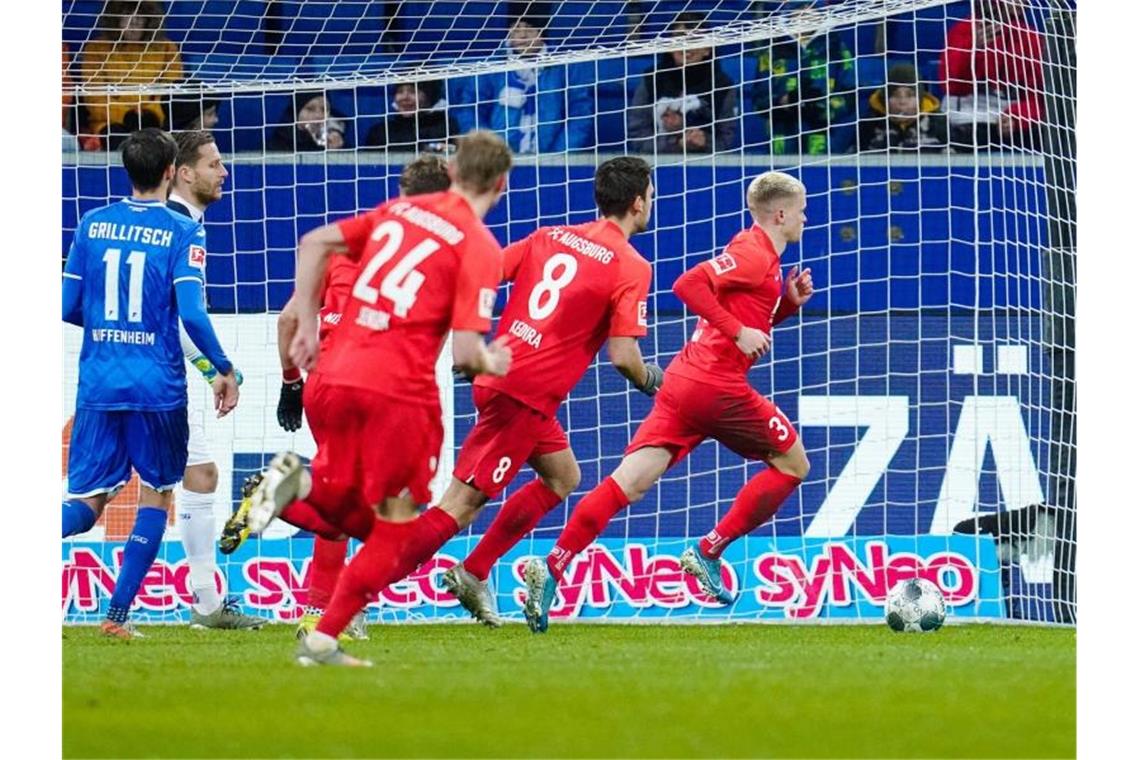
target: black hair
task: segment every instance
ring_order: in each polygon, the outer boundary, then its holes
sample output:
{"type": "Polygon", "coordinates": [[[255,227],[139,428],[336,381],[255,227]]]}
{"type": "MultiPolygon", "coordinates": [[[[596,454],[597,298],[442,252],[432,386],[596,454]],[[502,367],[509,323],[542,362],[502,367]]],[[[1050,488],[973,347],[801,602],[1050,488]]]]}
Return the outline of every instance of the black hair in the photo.
{"type": "Polygon", "coordinates": [[[645,160],[637,157],[624,156],[607,160],[596,171],[594,187],[595,201],[602,215],[618,217],[624,216],[631,208],[637,198],[645,198],[651,181],[651,168],[645,160]]]}
{"type": "Polygon", "coordinates": [[[122,161],[135,191],[146,192],[157,189],[161,184],[166,170],[174,164],[179,151],[178,145],[172,136],[159,128],[150,127],[131,133],[121,146],[122,161]]]}

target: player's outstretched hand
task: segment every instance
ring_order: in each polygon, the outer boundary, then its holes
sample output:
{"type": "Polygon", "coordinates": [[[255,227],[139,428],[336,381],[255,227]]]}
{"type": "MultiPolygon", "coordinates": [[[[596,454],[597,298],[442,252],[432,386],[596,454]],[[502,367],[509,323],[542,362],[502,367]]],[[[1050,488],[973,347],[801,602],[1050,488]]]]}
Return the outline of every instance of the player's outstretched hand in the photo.
{"type": "Polygon", "coordinates": [[[239,394],[239,388],[235,374],[232,370],[228,375],[217,374],[212,384],[215,406],[218,418],[223,417],[235,408],[238,402],[239,394]]]}
{"type": "Polygon", "coordinates": [[[287,432],[295,432],[300,429],[302,423],[303,409],[302,401],[304,382],[299,379],[294,382],[283,382],[277,408],[277,419],[280,426],[287,432]]]}
{"type": "Polygon", "coordinates": [[[310,324],[306,321],[299,324],[289,348],[289,356],[294,365],[303,370],[311,370],[317,359],[319,347],[317,324],[315,320],[310,324]]]}
{"type": "Polygon", "coordinates": [[[743,326],[735,341],[738,348],[747,356],[752,359],[756,359],[764,354],[769,350],[771,343],[770,337],[761,330],[743,326]]]}
{"type": "Polygon", "coordinates": [[[505,376],[511,364],[512,352],[506,345],[507,336],[500,336],[487,346],[484,358],[485,364],[484,373],[496,376],[505,376]]]}
{"type": "Polygon", "coordinates": [[[785,281],[785,297],[798,307],[807,302],[814,292],[810,268],[806,268],[800,273],[798,266],[793,266],[785,281]]]}

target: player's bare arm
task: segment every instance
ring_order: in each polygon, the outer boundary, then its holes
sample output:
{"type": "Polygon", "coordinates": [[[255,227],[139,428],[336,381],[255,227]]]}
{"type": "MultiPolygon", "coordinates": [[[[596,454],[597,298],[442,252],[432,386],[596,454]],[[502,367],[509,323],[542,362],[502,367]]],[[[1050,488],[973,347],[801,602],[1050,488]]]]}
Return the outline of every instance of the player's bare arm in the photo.
{"type": "Polygon", "coordinates": [[[277,407],[277,419],[280,426],[288,432],[295,432],[301,428],[303,415],[302,395],[304,385],[300,371],[289,356],[289,348],[297,330],[298,322],[294,302],[291,297],[279,315],[277,321],[277,342],[279,359],[282,370],[282,384],[277,407]]]}
{"type": "Polygon", "coordinates": [[[512,351],[505,345],[507,341],[506,337],[502,336],[489,344],[484,343],[482,334],[473,331],[457,330],[453,332],[453,365],[469,376],[484,374],[503,377],[509,369],[512,351]]]}
{"type": "Polygon", "coordinates": [[[295,367],[307,370],[311,369],[316,360],[318,351],[318,325],[317,318],[320,305],[320,290],[327,267],[328,257],[344,249],[345,238],[338,224],[328,224],[306,233],[299,242],[296,288],[292,301],[295,309],[297,322],[295,334],[291,342],[288,354],[295,367]]]}
{"type": "Polygon", "coordinates": [[[288,371],[296,368],[289,355],[289,347],[296,332],[298,324],[294,299],[291,297],[282,310],[277,319],[277,342],[280,364],[283,371],[288,371]]]}
{"type": "Polygon", "coordinates": [[[663,372],[659,366],[644,362],[636,337],[615,336],[608,339],[607,348],[609,358],[614,367],[635,387],[648,395],[654,395],[662,382],[663,372]]]}

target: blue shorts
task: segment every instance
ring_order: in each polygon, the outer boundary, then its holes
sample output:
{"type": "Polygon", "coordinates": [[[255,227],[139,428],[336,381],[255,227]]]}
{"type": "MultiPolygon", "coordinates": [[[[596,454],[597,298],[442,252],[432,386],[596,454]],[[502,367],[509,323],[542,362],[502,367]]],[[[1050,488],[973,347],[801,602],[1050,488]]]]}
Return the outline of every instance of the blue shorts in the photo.
{"type": "Polygon", "coordinates": [[[186,406],[175,410],[157,412],[76,410],[71,435],[68,459],[68,497],[82,497],[115,493],[129,481],[132,467],[137,471],[142,484],[156,491],[171,490],[182,478],[187,463],[189,430],[186,406]]]}

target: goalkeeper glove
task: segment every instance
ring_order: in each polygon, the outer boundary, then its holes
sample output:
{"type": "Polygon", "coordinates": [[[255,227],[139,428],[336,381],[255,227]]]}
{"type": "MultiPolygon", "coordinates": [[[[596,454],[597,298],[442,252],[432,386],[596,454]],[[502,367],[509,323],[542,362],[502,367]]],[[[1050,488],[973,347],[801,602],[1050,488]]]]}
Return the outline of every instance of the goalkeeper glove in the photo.
{"type": "MultiPolygon", "coordinates": [[[[197,354],[188,358],[188,360],[202,375],[208,384],[212,384],[219,372],[206,356],[202,354],[197,354]]],[[[233,370],[236,381],[239,386],[243,383],[243,378],[242,373],[235,367],[233,370]]]]}
{"type": "Polygon", "coordinates": [[[304,382],[298,371],[296,378],[283,379],[277,410],[277,419],[280,426],[288,432],[296,432],[302,426],[302,414],[303,408],[302,401],[304,382]]]}
{"type": "Polygon", "coordinates": [[[634,387],[649,396],[654,396],[661,385],[663,380],[663,371],[658,365],[651,363],[645,363],[646,375],[645,380],[641,383],[633,383],[634,387]]]}

